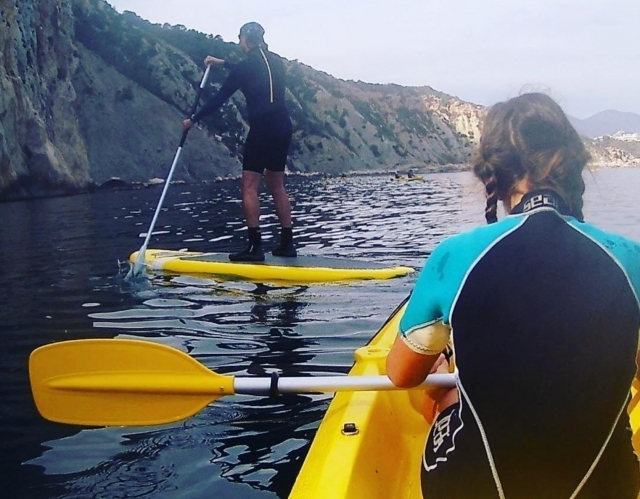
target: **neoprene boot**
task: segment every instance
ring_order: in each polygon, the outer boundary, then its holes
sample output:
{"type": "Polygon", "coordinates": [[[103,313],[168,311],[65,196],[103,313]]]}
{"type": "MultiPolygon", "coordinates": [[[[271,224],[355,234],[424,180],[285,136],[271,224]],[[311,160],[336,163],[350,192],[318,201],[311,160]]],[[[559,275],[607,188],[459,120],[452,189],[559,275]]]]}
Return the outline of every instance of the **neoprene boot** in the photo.
{"type": "Polygon", "coordinates": [[[274,256],[285,257],[296,257],[297,253],[294,245],[293,240],[292,228],[284,228],[284,226],[281,230],[281,238],[280,245],[273,250],[272,253],[274,256]]]}
{"type": "Polygon", "coordinates": [[[265,257],[262,247],[260,227],[248,227],[248,246],[243,250],[239,252],[230,254],[228,259],[231,261],[236,261],[259,262],[264,261],[265,257]]]}

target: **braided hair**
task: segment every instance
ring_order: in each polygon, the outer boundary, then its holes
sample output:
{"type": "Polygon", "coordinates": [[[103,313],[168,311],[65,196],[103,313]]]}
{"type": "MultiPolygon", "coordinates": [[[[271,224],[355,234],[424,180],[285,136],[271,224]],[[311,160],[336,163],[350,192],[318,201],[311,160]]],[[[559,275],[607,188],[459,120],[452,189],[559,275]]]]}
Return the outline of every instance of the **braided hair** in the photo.
{"type": "Polygon", "coordinates": [[[570,210],[570,214],[579,220],[583,219],[583,196],[585,188],[582,172],[590,158],[582,141],[558,104],[547,95],[540,93],[528,93],[497,104],[491,107],[485,120],[478,152],[472,163],[474,173],[485,186],[486,196],[485,218],[489,224],[497,221],[497,202],[509,199],[518,181],[526,178],[532,189],[551,189],[561,196],[570,210]]]}

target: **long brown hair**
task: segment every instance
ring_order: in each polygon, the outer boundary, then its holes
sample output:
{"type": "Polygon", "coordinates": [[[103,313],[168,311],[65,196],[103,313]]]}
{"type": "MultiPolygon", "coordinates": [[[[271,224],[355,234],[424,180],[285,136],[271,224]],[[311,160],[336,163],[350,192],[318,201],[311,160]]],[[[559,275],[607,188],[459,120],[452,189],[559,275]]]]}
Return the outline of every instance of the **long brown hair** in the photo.
{"type": "Polygon", "coordinates": [[[472,163],[475,174],[485,187],[487,198],[485,212],[487,223],[497,222],[497,203],[510,198],[516,183],[526,177],[532,189],[551,188],[563,198],[573,216],[582,221],[583,196],[585,188],[582,172],[590,158],[582,141],[558,104],[550,97],[541,93],[528,93],[497,104],[491,107],[485,119],[478,153],[472,163]]]}

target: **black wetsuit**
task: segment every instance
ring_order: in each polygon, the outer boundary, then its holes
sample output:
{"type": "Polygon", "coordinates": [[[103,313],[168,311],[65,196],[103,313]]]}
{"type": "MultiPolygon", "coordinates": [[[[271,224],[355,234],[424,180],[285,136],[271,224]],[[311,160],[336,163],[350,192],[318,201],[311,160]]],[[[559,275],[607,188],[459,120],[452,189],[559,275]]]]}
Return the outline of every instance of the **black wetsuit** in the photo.
{"type": "Polygon", "coordinates": [[[632,449],[627,406],[630,386],[635,374],[640,322],[640,244],[567,216],[561,198],[546,190],[528,194],[506,219],[447,239],[432,252],[418,280],[400,327],[404,339],[428,350],[427,340],[420,343],[421,331],[437,322],[450,326],[459,378],[460,401],[439,414],[430,432],[423,461],[423,485],[426,498],[530,499],[568,499],[584,480],[578,499],[636,499],[639,490],[638,461],[632,449]]]}
{"type": "Polygon", "coordinates": [[[246,100],[250,129],[245,142],[242,169],[262,173],[266,169],[278,172],[284,171],[292,133],[292,125],[285,103],[285,71],[282,59],[277,55],[262,48],[253,48],[248,53],[246,59],[237,65],[225,61],[225,67],[233,69],[217,93],[196,113],[192,117],[192,121],[197,121],[218,109],[236,90],[241,90],[246,100]]]}

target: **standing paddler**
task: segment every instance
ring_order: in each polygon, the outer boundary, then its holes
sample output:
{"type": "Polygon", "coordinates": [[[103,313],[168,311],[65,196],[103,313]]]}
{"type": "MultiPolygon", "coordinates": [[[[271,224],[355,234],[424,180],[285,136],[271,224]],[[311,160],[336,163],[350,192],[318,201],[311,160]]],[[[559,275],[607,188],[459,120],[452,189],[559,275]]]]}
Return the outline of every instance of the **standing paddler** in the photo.
{"type": "Polygon", "coordinates": [[[204,61],[207,66],[220,65],[232,70],[218,92],[197,112],[183,122],[184,129],[188,129],[196,122],[215,111],[238,90],[242,91],[246,100],[250,128],[244,145],[243,166],[241,186],[244,217],[248,228],[248,246],[243,250],[229,255],[230,261],[264,261],[264,256],[259,221],[260,208],[258,195],[260,183],[263,176],[274,201],[276,211],[281,227],[280,245],[272,251],[273,256],[296,257],[297,253],[293,242],[291,208],[290,201],[284,185],[284,171],[292,135],[292,124],[285,103],[285,71],[282,59],[277,55],[269,51],[263,37],[265,32],[262,26],[254,21],[242,26],[239,33],[239,45],[248,57],[237,65],[212,56],[207,56],[204,61]]]}

